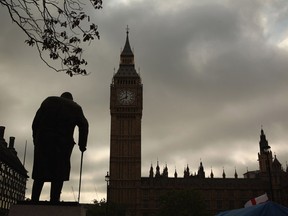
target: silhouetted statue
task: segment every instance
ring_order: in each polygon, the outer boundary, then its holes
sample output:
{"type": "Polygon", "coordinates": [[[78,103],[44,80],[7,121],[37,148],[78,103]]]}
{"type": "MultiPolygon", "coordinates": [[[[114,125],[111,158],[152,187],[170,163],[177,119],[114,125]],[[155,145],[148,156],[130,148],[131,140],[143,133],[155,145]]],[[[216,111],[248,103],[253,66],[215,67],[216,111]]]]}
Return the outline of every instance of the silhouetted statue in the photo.
{"type": "Polygon", "coordinates": [[[79,130],[79,138],[78,143],[80,151],[83,152],[86,150],[88,131],[88,123],[84,115],[81,107],[76,103],[73,100],[72,94],[68,92],[64,92],[61,97],[51,96],[44,100],[36,114],[32,124],[34,148],[34,160],[32,176],[34,180],[32,190],[32,201],[37,202],[39,199],[44,183],[45,182],[51,182],[50,197],[51,202],[60,202],[60,196],[63,185],[63,181],[69,180],[70,170],[70,157],[75,143],[73,137],[75,127],[78,126],[79,130]]]}

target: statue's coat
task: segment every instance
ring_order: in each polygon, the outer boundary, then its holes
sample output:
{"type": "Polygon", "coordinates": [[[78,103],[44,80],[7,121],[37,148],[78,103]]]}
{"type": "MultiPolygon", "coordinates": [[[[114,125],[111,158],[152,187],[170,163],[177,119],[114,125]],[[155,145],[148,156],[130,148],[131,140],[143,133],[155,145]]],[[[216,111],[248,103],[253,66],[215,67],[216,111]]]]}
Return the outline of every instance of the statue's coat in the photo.
{"type": "Polygon", "coordinates": [[[44,100],[36,114],[32,124],[34,147],[34,160],[32,178],[44,181],[60,180],[65,181],[69,180],[70,170],[70,157],[75,143],[73,137],[75,126],[78,126],[79,130],[79,140],[78,145],[85,148],[87,144],[88,128],[88,123],[84,115],[81,107],[73,101],[62,97],[56,97],[52,96],[44,100]]]}

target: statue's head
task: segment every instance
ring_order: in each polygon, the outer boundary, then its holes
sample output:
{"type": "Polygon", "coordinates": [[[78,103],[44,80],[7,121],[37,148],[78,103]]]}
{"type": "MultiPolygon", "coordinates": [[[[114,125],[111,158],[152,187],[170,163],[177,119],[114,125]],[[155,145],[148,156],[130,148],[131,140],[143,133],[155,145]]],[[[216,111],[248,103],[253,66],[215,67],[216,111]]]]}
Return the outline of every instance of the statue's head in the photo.
{"type": "Polygon", "coordinates": [[[72,100],[73,102],[73,97],[71,93],[69,92],[65,92],[61,94],[61,97],[72,100]]]}

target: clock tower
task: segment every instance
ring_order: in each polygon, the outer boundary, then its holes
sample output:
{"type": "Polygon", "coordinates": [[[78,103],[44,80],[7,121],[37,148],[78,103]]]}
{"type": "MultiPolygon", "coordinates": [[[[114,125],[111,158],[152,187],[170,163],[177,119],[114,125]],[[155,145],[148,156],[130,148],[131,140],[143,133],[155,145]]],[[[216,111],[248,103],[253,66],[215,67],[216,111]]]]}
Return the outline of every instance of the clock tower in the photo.
{"type": "Polygon", "coordinates": [[[143,92],[141,79],[139,74],[136,72],[134,62],[134,55],[131,49],[129,41],[129,29],[127,28],[125,45],[120,56],[120,62],[118,71],[114,74],[110,88],[110,108],[111,120],[110,145],[109,184],[107,190],[107,202],[112,203],[119,204],[124,206],[126,210],[126,215],[138,215],[137,211],[139,204],[139,199],[141,179],[141,128],[143,92]]]}

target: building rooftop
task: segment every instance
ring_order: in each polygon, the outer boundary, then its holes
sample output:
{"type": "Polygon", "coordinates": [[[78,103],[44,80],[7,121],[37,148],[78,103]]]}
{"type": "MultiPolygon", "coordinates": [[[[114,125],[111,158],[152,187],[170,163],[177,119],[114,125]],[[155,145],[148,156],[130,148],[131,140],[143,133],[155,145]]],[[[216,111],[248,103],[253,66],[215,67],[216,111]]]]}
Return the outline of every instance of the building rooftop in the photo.
{"type": "Polygon", "coordinates": [[[1,156],[0,161],[7,165],[20,174],[26,177],[28,177],[27,173],[29,173],[27,171],[19,159],[17,155],[17,153],[14,147],[14,142],[15,138],[14,137],[10,137],[9,147],[8,145],[3,136],[4,136],[4,132],[5,128],[6,127],[0,126],[0,154],[1,156]]]}

